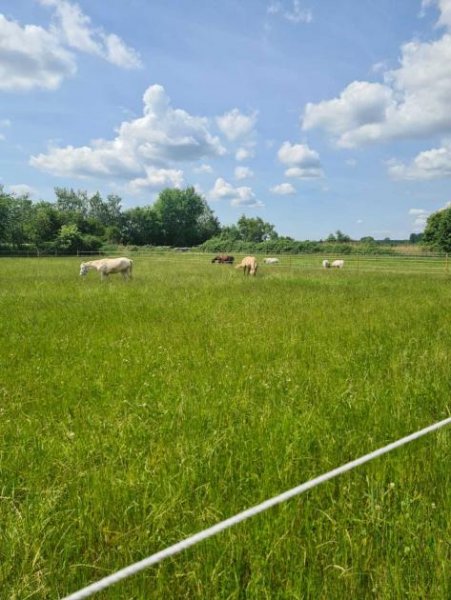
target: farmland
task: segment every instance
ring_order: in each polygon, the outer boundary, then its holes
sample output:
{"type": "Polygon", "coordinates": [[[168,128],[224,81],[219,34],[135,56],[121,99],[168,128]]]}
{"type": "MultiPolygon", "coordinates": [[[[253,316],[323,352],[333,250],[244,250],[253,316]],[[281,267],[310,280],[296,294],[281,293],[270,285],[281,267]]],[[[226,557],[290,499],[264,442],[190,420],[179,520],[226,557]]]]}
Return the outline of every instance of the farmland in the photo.
{"type": "MultiPolygon", "coordinates": [[[[0,317],[0,587],[10,599],[61,597],[214,523],[352,459],[450,415],[451,278],[443,259],[346,259],[345,270],[321,270],[318,257],[282,257],[280,266],[261,268],[256,278],[247,278],[228,265],[211,265],[208,256],[136,256],[133,282],[113,277],[102,285],[97,274],[79,278],[79,258],[1,259],[0,317]]],[[[447,427],[269,511],[109,589],[96,597],[105,599],[186,598],[322,598],[448,598],[450,594],[451,433],[447,427]]]]}

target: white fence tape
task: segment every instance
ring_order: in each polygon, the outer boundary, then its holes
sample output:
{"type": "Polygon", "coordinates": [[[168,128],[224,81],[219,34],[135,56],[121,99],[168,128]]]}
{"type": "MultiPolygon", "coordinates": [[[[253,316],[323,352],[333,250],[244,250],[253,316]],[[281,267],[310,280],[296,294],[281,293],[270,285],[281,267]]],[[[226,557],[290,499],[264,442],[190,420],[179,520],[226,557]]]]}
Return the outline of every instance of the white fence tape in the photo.
{"type": "Polygon", "coordinates": [[[142,560],[124,568],[64,598],[63,600],[82,600],[112,585],[192,546],[212,536],[272,507],[313,488],[324,482],[419,438],[429,433],[451,424],[451,417],[443,420],[398,440],[330,471],[246,510],[239,513],[213,526],[195,534],[173,545],[142,560]]]}

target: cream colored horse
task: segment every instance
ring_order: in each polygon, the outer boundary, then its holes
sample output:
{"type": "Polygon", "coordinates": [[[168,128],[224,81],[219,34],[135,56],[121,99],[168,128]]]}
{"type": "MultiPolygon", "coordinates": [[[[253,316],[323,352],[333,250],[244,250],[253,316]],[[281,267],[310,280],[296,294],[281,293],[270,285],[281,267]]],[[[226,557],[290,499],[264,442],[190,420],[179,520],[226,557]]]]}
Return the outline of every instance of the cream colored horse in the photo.
{"type": "Polygon", "coordinates": [[[243,272],[245,276],[247,274],[255,276],[257,271],[258,265],[258,264],[255,257],[249,256],[244,258],[243,259],[240,264],[235,267],[236,269],[243,268],[243,272]]]}
{"type": "Polygon", "coordinates": [[[85,276],[89,270],[95,270],[100,272],[101,278],[102,281],[107,278],[110,274],[121,273],[124,279],[128,279],[132,277],[133,261],[130,259],[123,257],[118,258],[108,258],[90,261],[88,262],[82,262],[80,266],[80,276],[85,276]]]}

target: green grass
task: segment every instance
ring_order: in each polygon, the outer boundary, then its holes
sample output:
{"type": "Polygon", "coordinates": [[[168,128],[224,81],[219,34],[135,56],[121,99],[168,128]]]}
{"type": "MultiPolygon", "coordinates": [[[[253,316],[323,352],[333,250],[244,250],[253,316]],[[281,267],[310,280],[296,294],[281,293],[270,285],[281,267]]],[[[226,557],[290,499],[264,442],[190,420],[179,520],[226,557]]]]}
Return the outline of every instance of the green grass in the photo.
{"type": "MultiPolygon", "coordinates": [[[[134,280],[128,283],[115,276],[103,284],[93,272],[83,281],[78,275],[79,259],[1,259],[0,330],[0,596],[10,599],[56,599],[261,501],[449,415],[450,411],[451,279],[443,265],[405,269],[406,260],[364,263],[347,261],[344,271],[322,270],[318,257],[283,259],[280,266],[261,268],[256,278],[246,278],[230,266],[209,264],[209,257],[178,256],[169,260],[136,257],[134,280]]],[[[446,428],[295,498],[97,595],[98,599],[203,598],[235,599],[450,598],[451,485],[450,430],[446,428]]]]}

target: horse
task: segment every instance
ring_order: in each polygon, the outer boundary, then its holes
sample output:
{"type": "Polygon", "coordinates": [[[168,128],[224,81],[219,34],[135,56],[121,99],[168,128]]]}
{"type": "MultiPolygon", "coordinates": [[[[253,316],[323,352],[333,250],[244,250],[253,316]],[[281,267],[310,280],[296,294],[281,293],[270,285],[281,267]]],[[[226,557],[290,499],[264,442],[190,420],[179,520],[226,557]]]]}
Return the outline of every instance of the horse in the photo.
{"type": "Polygon", "coordinates": [[[336,260],[332,262],[331,267],[336,268],[340,268],[340,269],[344,267],[344,260],[336,260]]]}
{"type": "Polygon", "coordinates": [[[124,279],[129,279],[132,277],[133,261],[125,257],[118,258],[107,258],[86,262],[82,262],[80,266],[80,276],[85,276],[89,270],[95,270],[100,272],[101,278],[102,281],[107,278],[110,274],[121,273],[124,279]]]}
{"type": "Polygon", "coordinates": [[[258,265],[257,261],[256,261],[255,257],[249,256],[244,258],[243,258],[240,264],[235,267],[236,269],[243,268],[243,274],[246,275],[246,274],[255,276],[257,271],[258,265]]]}
{"type": "Polygon", "coordinates": [[[226,264],[233,264],[234,262],[234,256],[226,255],[218,255],[212,259],[211,263],[226,264]]]}
{"type": "Polygon", "coordinates": [[[280,259],[276,258],[267,257],[266,259],[265,257],[263,262],[266,264],[278,264],[280,259]]]}
{"type": "Polygon", "coordinates": [[[330,268],[330,264],[329,260],[326,259],[322,261],[322,267],[328,269],[326,268],[330,268]]]}

